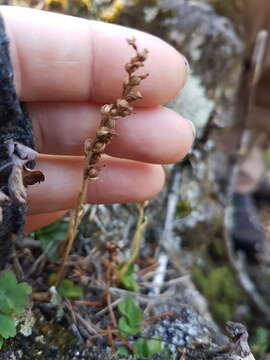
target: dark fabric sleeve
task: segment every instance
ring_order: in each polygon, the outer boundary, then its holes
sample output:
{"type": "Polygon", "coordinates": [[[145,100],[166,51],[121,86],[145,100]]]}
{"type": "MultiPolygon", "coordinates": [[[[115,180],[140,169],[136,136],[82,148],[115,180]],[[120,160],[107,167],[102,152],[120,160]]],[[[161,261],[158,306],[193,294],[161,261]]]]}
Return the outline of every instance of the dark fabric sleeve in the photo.
{"type": "MultiPolygon", "coordinates": [[[[0,168],[11,161],[7,150],[6,141],[11,139],[32,148],[34,147],[33,138],[32,123],[23,104],[19,100],[16,93],[12,68],[9,52],[9,42],[6,33],[3,19],[0,14],[0,168]]],[[[24,224],[25,206],[3,206],[3,220],[0,226],[0,269],[2,269],[9,260],[12,243],[12,237],[18,235],[22,232],[24,224]]],[[[7,168],[0,172],[0,189],[8,195],[8,189],[7,187],[8,179],[11,169],[7,168]]],[[[35,164],[30,164],[31,168],[35,164]]]]}

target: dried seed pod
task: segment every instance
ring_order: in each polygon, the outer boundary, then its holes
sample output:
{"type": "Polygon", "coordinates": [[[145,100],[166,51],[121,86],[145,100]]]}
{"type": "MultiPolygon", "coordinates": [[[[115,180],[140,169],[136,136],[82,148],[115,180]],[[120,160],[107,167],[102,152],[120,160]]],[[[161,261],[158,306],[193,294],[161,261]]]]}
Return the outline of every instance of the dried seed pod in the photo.
{"type": "Polygon", "coordinates": [[[86,139],[84,143],[84,151],[86,154],[92,150],[92,140],[90,139],[86,139]]]}
{"type": "Polygon", "coordinates": [[[98,153],[100,153],[104,151],[106,146],[106,143],[102,142],[99,142],[95,143],[93,148],[93,152],[98,153]]]}
{"type": "Polygon", "coordinates": [[[89,164],[92,165],[96,164],[99,160],[101,156],[101,153],[100,152],[96,153],[98,152],[93,152],[90,160],[89,164]]]}
{"type": "Polygon", "coordinates": [[[107,127],[102,127],[98,129],[96,135],[99,141],[104,143],[108,143],[112,138],[115,133],[115,132],[107,127]]]}
{"type": "Polygon", "coordinates": [[[116,117],[118,116],[118,112],[117,108],[113,108],[111,111],[111,116],[115,118],[116,117]]]}
{"type": "Polygon", "coordinates": [[[133,107],[131,107],[124,109],[121,113],[121,114],[123,117],[131,115],[133,111],[133,107]]]}
{"type": "Polygon", "coordinates": [[[130,74],[134,72],[143,65],[138,61],[135,60],[134,62],[127,63],[125,66],[126,71],[130,74]]]}
{"type": "Polygon", "coordinates": [[[111,134],[111,130],[107,127],[103,126],[99,128],[98,129],[96,133],[97,136],[100,137],[106,136],[111,134]]]}
{"type": "Polygon", "coordinates": [[[149,52],[147,49],[145,49],[142,51],[137,53],[137,57],[139,62],[144,62],[147,58],[147,56],[149,52]]]}
{"type": "Polygon", "coordinates": [[[134,101],[142,98],[139,94],[135,93],[130,93],[126,96],[126,100],[129,102],[133,102],[134,101]]]}
{"type": "Polygon", "coordinates": [[[125,87],[129,86],[129,78],[127,78],[123,83],[123,88],[127,88],[125,87]]]}
{"type": "Polygon", "coordinates": [[[108,121],[108,126],[113,129],[115,126],[116,122],[114,117],[111,117],[108,121]]]}
{"type": "Polygon", "coordinates": [[[146,79],[149,75],[148,73],[142,73],[144,74],[140,74],[139,76],[141,79],[142,80],[146,79]]]}
{"type": "Polygon", "coordinates": [[[110,119],[114,120],[115,122],[121,118],[121,116],[120,115],[116,115],[114,116],[110,116],[110,119]]]}
{"type": "Polygon", "coordinates": [[[116,105],[118,109],[125,109],[129,107],[129,104],[127,100],[125,99],[117,99],[116,101],[116,105]]]}
{"type": "Polygon", "coordinates": [[[134,50],[137,51],[136,39],[134,38],[130,39],[127,39],[128,44],[133,47],[134,50]]]}
{"type": "Polygon", "coordinates": [[[87,173],[87,178],[90,180],[96,180],[98,179],[99,171],[97,168],[91,167],[90,167],[87,173]]]}
{"type": "Polygon", "coordinates": [[[106,104],[102,106],[100,110],[101,114],[104,115],[109,115],[113,107],[113,104],[106,104]]]}
{"type": "Polygon", "coordinates": [[[131,86],[137,86],[139,85],[141,81],[141,77],[139,76],[134,76],[136,75],[132,76],[131,75],[129,82],[131,86]]]}

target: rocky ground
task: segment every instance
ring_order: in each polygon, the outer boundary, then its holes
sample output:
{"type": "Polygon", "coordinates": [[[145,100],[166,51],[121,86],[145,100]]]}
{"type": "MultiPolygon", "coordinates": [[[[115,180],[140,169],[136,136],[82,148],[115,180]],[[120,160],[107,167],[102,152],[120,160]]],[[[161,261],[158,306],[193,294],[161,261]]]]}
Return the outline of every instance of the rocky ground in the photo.
{"type": "MultiPolygon", "coordinates": [[[[112,19],[122,24],[139,28],[160,36],[178,48],[188,58],[191,68],[190,78],[184,91],[169,105],[195,122],[198,132],[198,139],[194,146],[193,152],[183,163],[167,167],[167,185],[162,194],[150,203],[139,207],[133,204],[88,207],[68,263],[67,278],[82,289],[83,295],[76,298],[58,296],[50,280],[59,265],[60,244],[66,233],[68,217],[53,225],[15,241],[12,261],[9,266],[16,274],[19,281],[28,281],[33,290],[30,309],[21,320],[20,332],[15,338],[6,341],[0,353],[0,359],[46,360],[53,359],[69,360],[74,359],[117,359],[116,350],[122,345],[131,351],[125,359],[141,359],[132,355],[132,349],[138,338],[150,340],[158,336],[162,345],[171,353],[148,355],[149,359],[178,359],[182,360],[225,359],[254,359],[249,351],[243,352],[238,350],[246,347],[246,339],[242,343],[243,328],[235,338],[230,330],[225,337],[225,322],[230,321],[245,323],[252,335],[253,351],[256,359],[266,359],[269,348],[269,337],[264,310],[257,301],[269,298],[268,289],[255,288],[255,300],[245,287],[248,282],[236,273],[240,269],[229,262],[224,217],[224,185],[216,179],[227,159],[220,155],[216,161],[219,148],[215,142],[222,130],[232,119],[231,109],[239,77],[243,51],[243,44],[231,20],[236,21],[234,10],[226,5],[221,9],[204,1],[142,1],[135,6],[127,6],[118,13],[112,13],[112,19]],[[117,333],[119,316],[118,305],[127,294],[132,295],[143,314],[143,329],[135,336],[122,336],[117,333]],[[123,284],[115,283],[108,275],[108,268],[114,269],[129,257],[131,240],[138,229],[141,245],[141,250],[131,277],[123,284]],[[145,229],[138,221],[138,214],[143,210],[148,220],[145,229]]],[[[82,1],[78,6],[60,1],[48,2],[33,1],[30,6],[55,8],[63,12],[89,17],[102,18],[109,1],[94,1],[92,8],[82,1]]],[[[262,272],[267,279],[267,270],[264,266],[262,272]]],[[[252,274],[257,273],[258,267],[251,269],[252,274]]],[[[26,2],[16,1],[21,5],[30,5],[26,2]]],[[[241,273],[249,274],[242,267],[241,273]]]]}

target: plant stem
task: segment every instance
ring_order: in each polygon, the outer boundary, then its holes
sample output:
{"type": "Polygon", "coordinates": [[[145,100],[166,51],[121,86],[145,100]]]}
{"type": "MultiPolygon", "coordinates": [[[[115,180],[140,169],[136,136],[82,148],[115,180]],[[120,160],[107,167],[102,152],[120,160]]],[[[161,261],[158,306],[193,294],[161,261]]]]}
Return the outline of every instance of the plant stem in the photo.
{"type": "MultiPolygon", "coordinates": [[[[65,240],[66,246],[63,257],[62,262],[56,276],[55,285],[56,287],[60,281],[64,274],[65,267],[68,261],[70,251],[71,251],[77,232],[78,227],[82,218],[84,214],[83,207],[85,200],[88,182],[88,180],[85,174],[85,169],[83,173],[81,189],[78,195],[74,209],[72,209],[67,235],[65,240]]],[[[84,165],[84,169],[88,166],[89,160],[91,156],[91,151],[85,157],[84,165]]]]}
{"type": "Polygon", "coordinates": [[[129,258],[125,263],[119,272],[120,278],[125,274],[131,264],[135,261],[137,257],[139,252],[142,234],[142,233],[148,222],[147,219],[144,214],[144,210],[148,203],[148,201],[138,205],[138,214],[135,232],[131,243],[131,253],[129,258]]]}

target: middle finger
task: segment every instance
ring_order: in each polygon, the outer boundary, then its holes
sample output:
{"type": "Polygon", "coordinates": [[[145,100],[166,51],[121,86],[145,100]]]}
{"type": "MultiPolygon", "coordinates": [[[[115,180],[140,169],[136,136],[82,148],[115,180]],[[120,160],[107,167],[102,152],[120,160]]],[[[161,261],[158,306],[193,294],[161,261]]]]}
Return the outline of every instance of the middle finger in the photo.
{"type": "MultiPolygon", "coordinates": [[[[154,107],[156,108],[137,109],[135,113],[124,119],[120,119],[117,123],[116,129],[118,136],[115,136],[107,148],[106,153],[111,156],[152,163],[162,164],[175,162],[184,157],[192,145],[193,139],[192,127],[189,121],[185,119],[175,112],[165,107],[154,107]]],[[[86,103],[38,103],[28,103],[28,110],[33,120],[33,124],[36,140],[37,150],[42,153],[58,155],[83,155],[83,140],[94,136],[97,127],[100,121],[100,107],[94,104],[86,103]]]]}

